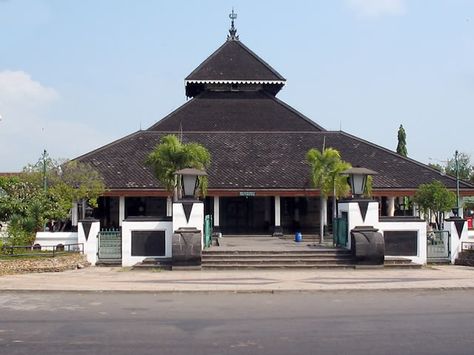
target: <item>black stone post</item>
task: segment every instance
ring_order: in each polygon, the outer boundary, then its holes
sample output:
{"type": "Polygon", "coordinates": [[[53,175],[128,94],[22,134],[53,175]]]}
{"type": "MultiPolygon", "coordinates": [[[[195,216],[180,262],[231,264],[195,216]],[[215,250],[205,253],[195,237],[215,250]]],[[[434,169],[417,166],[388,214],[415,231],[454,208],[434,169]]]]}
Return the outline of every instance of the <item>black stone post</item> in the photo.
{"type": "Polygon", "coordinates": [[[384,266],[384,257],[385,251],[384,238],[382,234],[377,231],[379,230],[371,226],[358,226],[351,230],[351,248],[353,256],[357,265],[377,265],[384,266]]]}
{"type": "Polygon", "coordinates": [[[201,268],[202,252],[202,242],[201,231],[196,228],[180,228],[174,232],[172,239],[172,268],[201,268]]]}

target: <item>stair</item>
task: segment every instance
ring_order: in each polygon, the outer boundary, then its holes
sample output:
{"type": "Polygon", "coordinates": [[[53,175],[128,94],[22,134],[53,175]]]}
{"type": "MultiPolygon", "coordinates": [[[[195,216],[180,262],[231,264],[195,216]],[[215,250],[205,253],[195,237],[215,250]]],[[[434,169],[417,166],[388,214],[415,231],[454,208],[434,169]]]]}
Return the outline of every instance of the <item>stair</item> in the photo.
{"type": "Polygon", "coordinates": [[[235,251],[226,251],[212,250],[204,251],[202,257],[202,270],[254,269],[273,269],[324,268],[353,268],[354,265],[350,251],[337,249],[319,249],[317,250],[283,251],[249,251],[245,250],[235,251]]]}
{"type": "Polygon", "coordinates": [[[417,269],[421,269],[423,265],[414,263],[411,260],[402,258],[392,258],[388,259],[385,259],[384,264],[384,268],[392,269],[395,268],[417,269]]]}
{"type": "Polygon", "coordinates": [[[172,268],[172,264],[171,259],[164,259],[146,258],[140,263],[135,264],[132,268],[132,270],[171,270],[172,268]]]}

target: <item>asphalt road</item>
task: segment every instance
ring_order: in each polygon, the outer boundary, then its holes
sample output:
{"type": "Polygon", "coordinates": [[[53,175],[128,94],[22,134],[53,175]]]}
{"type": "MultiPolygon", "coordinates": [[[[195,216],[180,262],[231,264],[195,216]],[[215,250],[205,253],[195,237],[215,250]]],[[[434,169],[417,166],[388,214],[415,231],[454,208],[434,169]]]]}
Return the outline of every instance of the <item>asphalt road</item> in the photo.
{"type": "Polygon", "coordinates": [[[240,354],[474,354],[474,291],[397,292],[379,291],[359,291],[355,292],[337,292],[264,294],[200,293],[173,294],[131,293],[22,293],[6,292],[0,293],[0,354],[240,354]]]}

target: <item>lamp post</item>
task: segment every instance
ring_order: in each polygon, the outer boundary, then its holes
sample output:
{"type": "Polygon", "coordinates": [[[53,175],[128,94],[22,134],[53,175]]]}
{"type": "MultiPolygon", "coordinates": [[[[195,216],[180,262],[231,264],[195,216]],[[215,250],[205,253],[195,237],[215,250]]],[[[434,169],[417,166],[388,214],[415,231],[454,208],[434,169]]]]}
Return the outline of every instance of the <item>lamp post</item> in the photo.
{"type": "Polygon", "coordinates": [[[181,192],[181,197],[173,205],[173,223],[172,250],[172,268],[179,267],[200,267],[201,264],[203,240],[201,232],[204,224],[204,204],[196,199],[196,194],[199,184],[199,176],[207,176],[206,172],[201,170],[190,168],[187,168],[176,171],[175,175],[179,179],[181,192]]]}
{"type": "Polygon", "coordinates": [[[183,200],[195,199],[196,193],[199,185],[199,181],[198,176],[207,176],[206,172],[198,169],[190,168],[187,168],[176,171],[174,174],[181,178],[182,198],[183,200]]]}
{"type": "Polygon", "coordinates": [[[364,199],[363,195],[366,188],[368,176],[378,174],[376,172],[366,168],[354,167],[341,172],[349,175],[349,180],[354,198],[348,203],[357,203],[360,215],[354,214],[348,216],[349,224],[352,217],[357,221],[361,217],[362,224],[353,226],[350,231],[351,239],[349,245],[352,251],[353,256],[357,264],[366,265],[377,265],[383,267],[385,250],[384,243],[384,237],[378,230],[368,223],[373,223],[377,221],[378,208],[374,208],[378,203],[369,199],[364,199]],[[370,217],[366,218],[369,212],[370,217]],[[372,208],[368,207],[372,204],[372,208]]]}
{"type": "Polygon", "coordinates": [[[342,172],[342,174],[349,174],[349,181],[351,188],[352,193],[355,198],[362,198],[363,195],[366,188],[368,176],[377,174],[377,172],[366,168],[358,167],[353,167],[342,172]]]}
{"type": "Polygon", "coordinates": [[[47,190],[47,161],[46,163],[47,156],[47,152],[45,148],[42,156],[43,168],[42,174],[43,172],[43,185],[44,191],[46,194],[47,190]]]}
{"type": "Polygon", "coordinates": [[[460,210],[459,202],[460,198],[459,187],[459,165],[458,152],[456,149],[455,154],[455,160],[456,178],[456,209],[457,213],[454,215],[459,216],[459,208],[460,210]]]}

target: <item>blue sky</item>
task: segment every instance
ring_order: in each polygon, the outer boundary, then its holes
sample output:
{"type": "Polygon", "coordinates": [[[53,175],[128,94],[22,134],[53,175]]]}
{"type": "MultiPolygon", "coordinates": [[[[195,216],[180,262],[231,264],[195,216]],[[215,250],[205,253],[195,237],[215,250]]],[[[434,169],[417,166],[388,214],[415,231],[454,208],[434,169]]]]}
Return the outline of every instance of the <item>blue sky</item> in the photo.
{"type": "Polygon", "coordinates": [[[241,41],[269,63],[287,79],[287,84],[277,96],[328,130],[342,130],[390,149],[395,150],[398,125],[403,124],[407,132],[409,157],[427,163],[450,158],[456,150],[474,155],[474,0],[432,0],[234,1],[70,0],[0,0],[0,171],[15,171],[38,159],[45,147],[54,158],[72,158],[140,129],[145,129],[185,102],[184,78],[225,41],[229,24],[228,14],[233,6],[238,14],[236,25],[241,41]]]}

